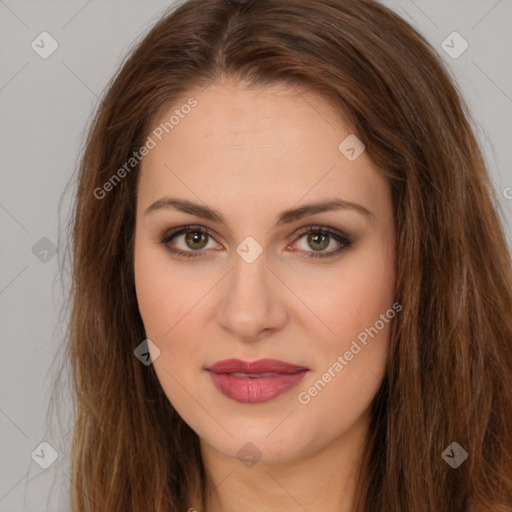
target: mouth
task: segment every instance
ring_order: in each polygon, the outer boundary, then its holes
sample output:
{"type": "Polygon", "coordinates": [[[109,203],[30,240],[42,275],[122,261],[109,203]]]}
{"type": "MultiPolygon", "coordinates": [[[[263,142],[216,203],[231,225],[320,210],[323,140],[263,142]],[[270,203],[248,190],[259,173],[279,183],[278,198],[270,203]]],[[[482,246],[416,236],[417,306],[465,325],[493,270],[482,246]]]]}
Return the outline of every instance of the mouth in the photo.
{"type": "Polygon", "coordinates": [[[263,359],[252,362],[248,362],[235,359],[230,359],[217,362],[206,369],[210,376],[216,388],[227,397],[241,403],[260,403],[269,401],[287,392],[301,381],[309,370],[308,368],[273,359],[263,359]]]}

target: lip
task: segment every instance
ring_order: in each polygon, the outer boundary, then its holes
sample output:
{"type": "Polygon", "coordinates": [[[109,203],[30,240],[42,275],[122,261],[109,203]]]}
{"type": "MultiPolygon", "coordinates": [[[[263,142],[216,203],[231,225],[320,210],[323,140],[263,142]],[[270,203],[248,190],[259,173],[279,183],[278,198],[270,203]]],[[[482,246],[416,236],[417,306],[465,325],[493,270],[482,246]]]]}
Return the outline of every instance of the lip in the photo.
{"type": "Polygon", "coordinates": [[[299,383],[310,369],[275,359],[262,359],[252,362],[248,362],[237,359],[227,359],[216,363],[206,368],[216,388],[226,396],[238,402],[245,403],[262,403],[273,399],[283,394],[299,383]],[[272,375],[249,377],[249,375],[266,374],[272,375]],[[245,376],[235,374],[246,374],[245,376]]]}

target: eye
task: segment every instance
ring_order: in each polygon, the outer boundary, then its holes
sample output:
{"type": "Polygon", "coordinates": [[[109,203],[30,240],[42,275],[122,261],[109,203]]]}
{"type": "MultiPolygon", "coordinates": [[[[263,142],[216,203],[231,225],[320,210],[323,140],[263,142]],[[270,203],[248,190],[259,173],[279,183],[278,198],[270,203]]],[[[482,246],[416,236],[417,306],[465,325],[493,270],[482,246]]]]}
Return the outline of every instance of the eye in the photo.
{"type": "Polygon", "coordinates": [[[332,257],[351,247],[352,243],[347,236],[328,227],[315,226],[311,226],[303,230],[299,235],[299,240],[304,239],[306,247],[305,249],[300,249],[305,252],[305,257],[321,258],[332,257]],[[342,246],[337,249],[329,251],[325,251],[328,247],[337,244],[342,246]],[[307,249],[312,247],[313,251],[307,249]]]}
{"type": "MultiPolygon", "coordinates": [[[[216,246],[212,235],[208,229],[199,225],[192,225],[178,228],[165,235],[161,242],[170,252],[180,258],[186,259],[203,256],[203,249],[214,249],[216,246]],[[209,240],[213,243],[213,247],[208,247],[209,240]],[[175,247],[170,245],[171,240],[175,247]]],[[[352,246],[352,243],[346,235],[327,227],[315,226],[310,226],[298,234],[298,241],[305,238],[306,248],[299,249],[306,257],[319,258],[333,257],[352,246]],[[341,246],[334,250],[325,251],[329,246],[337,244],[341,246]],[[311,252],[308,247],[313,249],[311,252]]]]}
{"type": "MultiPolygon", "coordinates": [[[[200,256],[201,250],[207,248],[209,238],[214,239],[208,230],[202,226],[184,226],[167,234],[161,241],[170,252],[181,258],[190,258],[200,256]],[[183,237],[181,248],[175,249],[168,244],[173,240],[181,238],[183,237]]],[[[179,245],[174,242],[172,243],[179,245]]]]}

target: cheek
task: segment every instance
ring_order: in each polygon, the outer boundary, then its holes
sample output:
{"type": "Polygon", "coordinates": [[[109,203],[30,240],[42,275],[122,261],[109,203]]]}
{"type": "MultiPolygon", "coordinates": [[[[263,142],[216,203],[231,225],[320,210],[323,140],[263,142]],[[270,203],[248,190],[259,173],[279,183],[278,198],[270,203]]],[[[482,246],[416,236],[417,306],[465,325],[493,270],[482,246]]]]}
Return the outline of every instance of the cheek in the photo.
{"type": "Polygon", "coordinates": [[[337,346],[337,355],[342,354],[348,365],[343,371],[349,370],[346,374],[351,375],[350,386],[358,390],[367,386],[372,387],[382,377],[387,357],[391,327],[397,312],[394,308],[396,274],[394,264],[394,252],[391,247],[381,243],[362,254],[353,268],[353,272],[346,282],[346,296],[339,298],[338,311],[343,311],[336,326],[339,339],[337,346]]]}
{"type": "Polygon", "coordinates": [[[339,283],[335,290],[323,295],[319,293],[315,303],[318,314],[330,328],[331,332],[317,338],[309,348],[310,352],[316,354],[315,368],[310,377],[299,390],[298,401],[303,405],[306,416],[327,425],[324,435],[330,438],[349,427],[370,405],[382,382],[385,370],[392,324],[398,312],[393,308],[395,292],[395,274],[392,251],[378,252],[370,250],[361,252],[335,276],[331,276],[331,282],[339,283]],[[343,414],[333,420],[332,410],[343,410],[343,414]]]}
{"type": "Polygon", "coordinates": [[[203,314],[201,300],[212,285],[204,276],[194,276],[193,272],[182,271],[175,263],[171,264],[165,250],[153,247],[148,241],[135,246],[134,259],[134,268],[136,295],[140,314],[144,325],[146,337],[155,343],[160,351],[160,356],[154,361],[154,366],[165,390],[173,387],[169,374],[180,373],[192,357],[196,357],[201,345],[200,332],[194,331],[199,323],[199,316],[203,314]]]}
{"type": "Polygon", "coordinates": [[[393,252],[375,244],[362,251],[350,254],[337,269],[330,272],[317,273],[306,280],[301,279],[296,288],[297,295],[306,298],[305,302],[309,305],[314,314],[305,316],[303,322],[307,317],[309,324],[308,328],[316,334],[317,342],[322,343],[327,352],[341,348],[365,329],[373,325],[393,304],[395,293],[395,276],[393,252]]]}
{"type": "Polygon", "coordinates": [[[170,272],[170,268],[158,250],[148,245],[135,243],[134,266],[135,286],[138,305],[148,338],[159,338],[172,327],[175,316],[179,313],[176,306],[184,302],[177,299],[184,294],[183,284],[180,280],[179,275],[174,275],[170,272]]]}
{"type": "Polygon", "coordinates": [[[201,354],[196,353],[200,345],[189,329],[191,321],[194,325],[194,314],[198,312],[192,307],[197,300],[193,280],[191,285],[190,276],[174,271],[166,258],[165,252],[141,244],[135,246],[134,265],[136,295],[147,338],[153,341],[160,350],[160,354],[153,362],[153,367],[162,388],[169,401],[179,412],[186,422],[193,425],[204,423],[203,409],[197,407],[196,403],[190,399],[190,391],[195,389],[195,379],[199,370],[199,358],[201,354]]]}
{"type": "Polygon", "coordinates": [[[366,259],[362,258],[355,267],[353,273],[347,280],[346,297],[342,298],[344,307],[348,313],[345,317],[345,325],[351,325],[359,329],[364,329],[375,323],[391,306],[394,300],[395,292],[395,273],[393,267],[393,261],[376,253],[371,255],[366,259]]]}

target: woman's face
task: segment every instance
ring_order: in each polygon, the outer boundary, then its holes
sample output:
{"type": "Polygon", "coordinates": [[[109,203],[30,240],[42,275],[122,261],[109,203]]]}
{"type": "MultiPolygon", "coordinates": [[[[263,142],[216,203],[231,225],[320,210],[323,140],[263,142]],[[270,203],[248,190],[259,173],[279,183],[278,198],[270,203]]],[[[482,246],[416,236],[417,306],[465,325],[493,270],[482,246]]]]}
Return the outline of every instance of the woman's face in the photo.
{"type": "Polygon", "coordinates": [[[147,336],[155,346],[153,365],[163,390],[180,415],[200,437],[202,446],[228,456],[272,462],[291,461],[363,433],[368,423],[370,404],[383,380],[392,318],[399,308],[393,308],[395,279],[395,238],[390,187],[375,169],[350,129],[322,96],[283,85],[261,88],[247,88],[234,82],[224,81],[193,92],[163,114],[150,134],[149,153],[144,157],[138,190],[134,262],[137,299],[147,336]],[[250,362],[272,359],[287,363],[238,366],[228,363],[214,364],[231,359],[250,362]]]}

